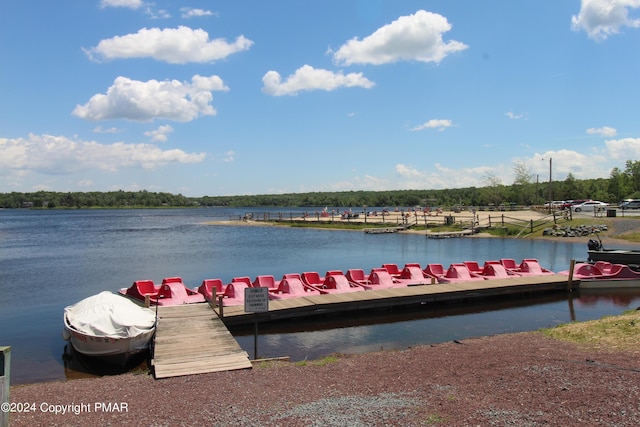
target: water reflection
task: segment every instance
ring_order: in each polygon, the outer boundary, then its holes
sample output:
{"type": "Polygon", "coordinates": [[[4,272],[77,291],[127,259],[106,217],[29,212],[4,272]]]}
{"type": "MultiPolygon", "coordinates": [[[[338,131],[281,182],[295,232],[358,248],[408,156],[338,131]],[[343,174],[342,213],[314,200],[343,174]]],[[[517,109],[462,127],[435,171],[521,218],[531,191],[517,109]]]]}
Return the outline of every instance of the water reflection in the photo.
{"type": "MultiPolygon", "coordinates": [[[[419,307],[372,311],[351,315],[346,314],[316,317],[312,320],[293,320],[268,323],[259,326],[259,353],[261,357],[273,357],[288,356],[293,360],[315,359],[333,353],[356,353],[384,349],[402,349],[417,345],[433,344],[452,340],[506,333],[530,331],[569,322],[596,319],[606,315],[619,314],[626,309],[640,307],[640,289],[632,290],[600,292],[586,292],[552,293],[527,297],[507,296],[497,299],[460,303],[445,303],[429,304],[419,307]]],[[[252,328],[234,327],[233,332],[241,346],[250,354],[254,354],[252,328]]]]}
{"type": "Polygon", "coordinates": [[[128,372],[134,372],[138,371],[143,372],[148,371],[150,366],[150,355],[149,351],[142,352],[131,357],[125,365],[119,365],[107,363],[98,358],[89,357],[75,351],[72,345],[68,343],[63,348],[62,360],[64,364],[64,372],[66,380],[97,377],[108,375],[116,375],[128,372]]]}

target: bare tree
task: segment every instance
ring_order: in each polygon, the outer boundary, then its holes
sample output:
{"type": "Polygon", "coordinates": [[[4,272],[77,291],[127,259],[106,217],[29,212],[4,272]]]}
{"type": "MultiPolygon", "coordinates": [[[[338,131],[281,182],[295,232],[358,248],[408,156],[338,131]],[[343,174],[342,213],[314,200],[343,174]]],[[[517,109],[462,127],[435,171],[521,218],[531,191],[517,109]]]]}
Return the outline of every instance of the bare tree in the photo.
{"type": "Polygon", "coordinates": [[[527,165],[525,161],[519,160],[515,162],[514,169],[514,176],[515,174],[514,183],[516,185],[522,185],[531,184],[534,179],[534,175],[530,169],[527,165]]]}

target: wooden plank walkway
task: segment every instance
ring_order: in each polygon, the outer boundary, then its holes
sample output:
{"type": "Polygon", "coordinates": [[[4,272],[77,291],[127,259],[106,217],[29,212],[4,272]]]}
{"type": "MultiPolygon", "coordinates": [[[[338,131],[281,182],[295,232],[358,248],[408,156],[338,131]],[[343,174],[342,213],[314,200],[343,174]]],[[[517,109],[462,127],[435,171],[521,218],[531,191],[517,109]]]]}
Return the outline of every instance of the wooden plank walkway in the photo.
{"type": "Polygon", "coordinates": [[[240,346],[208,303],[198,303],[164,307],[158,307],[158,321],[152,349],[152,362],[155,378],[161,378],[239,369],[245,369],[253,367],[246,353],[240,346]]]}
{"type": "Polygon", "coordinates": [[[427,232],[425,236],[429,239],[435,239],[456,238],[470,236],[474,234],[474,231],[470,229],[460,231],[440,232],[427,232]]]}
{"type": "MultiPolygon", "coordinates": [[[[269,311],[265,313],[246,313],[243,306],[231,306],[223,307],[222,318],[225,324],[230,325],[245,324],[256,320],[267,321],[323,314],[421,304],[442,301],[451,301],[507,295],[526,294],[568,290],[568,277],[561,275],[547,275],[543,276],[523,277],[444,284],[411,286],[407,287],[313,296],[269,301],[269,311]]],[[[220,307],[215,307],[216,312],[220,313],[220,307]]],[[[574,288],[578,282],[574,280],[573,284],[574,288]]]]}

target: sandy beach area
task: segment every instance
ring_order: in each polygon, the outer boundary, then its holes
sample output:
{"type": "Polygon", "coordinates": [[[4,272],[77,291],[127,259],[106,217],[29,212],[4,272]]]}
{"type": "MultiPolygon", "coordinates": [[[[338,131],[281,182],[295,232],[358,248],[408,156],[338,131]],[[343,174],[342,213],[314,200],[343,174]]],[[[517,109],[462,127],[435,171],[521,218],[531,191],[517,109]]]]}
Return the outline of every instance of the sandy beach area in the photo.
{"type": "MultiPolygon", "coordinates": [[[[640,233],[640,215],[629,215],[625,217],[610,218],[603,215],[595,216],[591,213],[587,214],[576,215],[576,218],[587,219],[593,225],[607,225],[609,230],[599,233],[599,237],[610,247],[620,245],[633,245],[632,241],[620,237],[625,234],[640,233]]],[[[512,211],[481,211],[475,212],[476,221],[482,226],[490,223],[498,227],[502,221],[524,227],[529,221],[540,222],[549,221],[549,227],[553,226],[553,215],[546,211],[530,210],[516,210],[512,211]]],[[[331,222],[340,223],[349,222],[363,224],[379,225],[383,220],[382,214],[365,217],[361,214],[356,218],[345,220],[340,219],[339,214],[333,217],[323,217],[318,213],[310,212],[306,218],[300,216],[290,218],[296,221],[308,221],[311,227],[314,222],[326,224],[331,222]]],[[[438,213],[432,211],[431,216],[426,216],[427,221],[432,221],[442,225],[446,216],[453,216],[457,222],[470,225],[474,215],[469,209],[461,212],[445,211],[438,213]]],[[[272,223],[253,219],[242,219],[238,220],[214,221],[207,222],[208,225],[259,226],[277,226],[272,223]]],[[[392,225],[402,225],[407,214],[402,212],[390,212],[384,216],[384,223],[392,225]]],[[[537,236],[536,239],[561,239],[565,241],[582,242],[586,244],[588,240],[583,237],[567,237],[537,236]]],[[[399,232],[403,233],[424,234],[438,231],[437,226],[430,229],[415,229],[409,228],[399,232]]],[[[423,224],[425,216],[422,212],[409,214],[408,222],[423,224]]],[[[480,231],[465,238],[476,238],[495,237],[489,233],[480,231]]],[[[555,212],[560,226],[571,226],[571,222],[561,219],[563,214],[555,212]]],[[[286,215],[281,225],[285,226],[288,224],[286,215]]]]}

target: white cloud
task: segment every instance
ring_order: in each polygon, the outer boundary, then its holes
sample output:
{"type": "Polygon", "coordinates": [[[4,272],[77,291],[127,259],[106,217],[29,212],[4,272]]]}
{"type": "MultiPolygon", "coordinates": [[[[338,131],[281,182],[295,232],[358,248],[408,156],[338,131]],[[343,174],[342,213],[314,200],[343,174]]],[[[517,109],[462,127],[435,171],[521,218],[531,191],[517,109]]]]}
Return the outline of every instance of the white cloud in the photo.
{"type": "Polygon", "coordinates": [[[453,125],[451,120],[445,119],[432,119],[422,124],[410,129],[412,131],[418,131],[426,129],[438,129],[439,131],[443,131],[447,128],[451,127],[453,125]]]}
{"type": "Polygon", "coordinates": [[[376,84],[363,76],[362,73],[350,73],[345,75],[341,72],[335,73],[331,71],[323,69],[316,69],[308,65],[304,65],[291,75],[283,83],[279,73],[275,71],[269,71],[264,75],[262,80],[264,85],[262,91],[267,94],[276,96],[289,95],[296,95],[299,91],[319,90],[331,91],[343,87],[356,87],[371,88],[376,84]]]}
{"type": "Polygon", "coordinates": [[[598,128],[590,128],[586,130],[587,135],[588,134],[592,134],[601,135],[605,137],[612,137],[616,135],[617,134],[617,130],[616,129],[611,127],[605,126],[606,127],[598,128]]]}
{"type": "Polygon", "coordinates": [[[133,9],[135,10],[138,9],[144,5],[144,2],[141,0],[101,0],[100,4],[102,8],[111,7],[121,7],[133,9]]]}
{"type": "Polygon", "coordinates": [[[180,8],[182,18],[187,19],[195,17],[198,17],[211,16],[215,14],[212,11],[208,10],[186,7],[182,7],[184,8],[180,8]]]}
{"type": "Polygon", "coordinates": [[[146,136],[151,137],[151,140],[155,142],[166,142],[168,139],[168,135],[175,129],[169,125],[163,125],[152,131],[148,131],[143,134],[146,136]]]}
{"type": "Polygon", "coordinates": [[[96,126],[93,130],[94,133],[98,133],[113,134],[121,132],[121,130],[115,127],[110,127],[112,128],[105,129],[100,126],[96,126]]]}
{"type": "Polygon", "coordinates": [[[442,36],[453,28],[446,18],[438,14],[420,10],[414,14],[400,17],[395,21],[378,29],[372,34],[361,40],[354,38],[348,41],[335,52],[334,59],[337,63],[346,65],[359,64],[372,64],[377,65],[402,61],[414,61],[439,63],[447,56],[452,53],[464,50],[469,46],[457,41],[444,42],[442,36]]]}
{"type": "Polygon", "coordinates": [[[395,169],[396,173],[405,178],[422,178],[426,175],[424,173],[403,164],[396,164],[395,169]]]}
{"type": "Polygon", "coordinates": [[[550,165],[550,158],[551,160],[552,180],[564,180],[570,172],[577,179],[586,179],[597,178],[608,176],[612,167],[611,155],[601,150],[584,148],[586,149],[579,151],[564,149],[535,154],[529,158],[521,160],[531,167],[531,171],[539,176],[540,181],[548,181],[550,165]]]}
{"type": "Polygon", "coordinates": [[[152,144],[129,144],[122,142],[107,145],[92,141],[81,141],[73,140],[63,136],[41,135],[30,134],[27,138],[18,138],[14,139],[0,138],[0,170],[11,171],[31,171],[54,175],[69,174],[80,171],[97,170],[116,172],[122,169],[133,168],[155,169],[171,163],[199,163],[207,156],[203,153],[187,153],[179,149],[163,150],[152,144]]]}
{"type": "Polygon", "coordinates": [[[640,8],[640,0],[582,0],[579,14],[572,16],[572,30],[577,31],[584,30],[587,34],[589,38],[599,41],[607,39],[610,35],[619,33],[622,27],[629,27],[636,28],[640,27],[640,19],[633,19],[629,17],[629,13],[630,9],[640,8]]]}
{"type": "Polygon", "coordinates": [[[396,175],[400,176],[400,180],[394,184],[394,188],[411,189],[418,189],[425,188],[434,189],[457,188],[475,186],[482,186],[483,177],[489,172],[499,171],[499,168],[493,168],[484,166],[469,168],[454,169],[446,167],[439,163],[435,163],[427,170],[419,170],[403,164],[396,164],[395,169],[396,175]]]}
{"type": "Polygon", "coordinates": [[[217,111],[210,105],[213,99],[212,90],[223,91],[229,90],[218,76],[203,77],[195,74],[190,83],[175,81],[162,81],[152,80],[145,82],[134,80],[124,77],[117,77],[112,85],[105,94],[95,94],[85,105],[77,105],[71,114],[75,116],[89,120],[126,119],[136,121],[149,121],[159,118],[182,122],[192,121],[200,116],[215,115],[217,111]]]}
{"type": "Polygon", "coordinates": [[[153,28],[149,29],[143,28],[136,33],[123,36],[118,36],[100,41],[97,46],[83,50],[92,60],[108,60],[126,58],[152,58],[156,60],[176,64],[182,64],[191,62],[202,63],[217,61],[237,52],[248,50],[254,42],[241,35],[232,43],[228,43],[225,39],[221,38],[210,40],[207,32],[201,29],[194,30],[184,25],[177,28],[169,28],[165,29],[153,28]]]}
{"type": "MultiPolygon", "coordinates": [[[[628,160],[636,159],[640,158],[640,138],[624,138],[622,139],[605,141],[605,145],[611,158],[624,162],[628,160]]],[[[618,167],[623,167],[622,165],[618,167]]]]}
{"type": "Polygon", "coordinates": [[[145,8],[145,14],[151,19],[167,19],[171,17],[171,15],[167,10],[163,9],[154,10],[151,6],[156,6],[152,3],[145,8]]]}
{"type": "Polygon", "coordinates": [[[526,114],[522,113],[523,114],[517,114],[510,111],[504,114],[510,119],[515,120],[526,118],[526,114]]]}
{"type": "Polygon", "coordinates": [[[231,150],[230,150],[226,152],[225,152],[222,158],[222,161],[225,162],[233,162],[234,160],[235,152],[231,150]]]}

